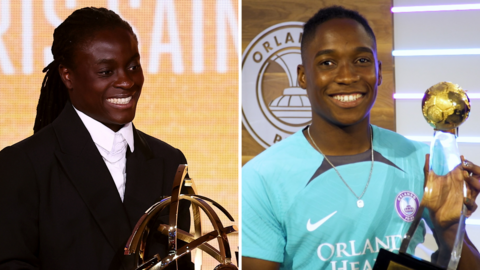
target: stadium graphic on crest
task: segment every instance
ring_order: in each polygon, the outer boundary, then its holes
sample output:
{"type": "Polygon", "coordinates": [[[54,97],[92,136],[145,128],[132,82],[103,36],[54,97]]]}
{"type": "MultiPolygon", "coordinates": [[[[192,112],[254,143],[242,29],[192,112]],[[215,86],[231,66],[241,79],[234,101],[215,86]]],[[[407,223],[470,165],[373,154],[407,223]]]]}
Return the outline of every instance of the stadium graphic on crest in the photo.
{"type": "Polygon", "coordinates": [[[253,138],[261,145],[266,148],[298,131],[311,122],[311,110],[306,91],[298,86],[297,77],[297,66],[301,63],[300,46],[303,28],[303,22],[285,22],[273,26],[265,30],[254,38],[248,46],[243,55],[242,62],[242,120],[244,125],[253,138]]]}

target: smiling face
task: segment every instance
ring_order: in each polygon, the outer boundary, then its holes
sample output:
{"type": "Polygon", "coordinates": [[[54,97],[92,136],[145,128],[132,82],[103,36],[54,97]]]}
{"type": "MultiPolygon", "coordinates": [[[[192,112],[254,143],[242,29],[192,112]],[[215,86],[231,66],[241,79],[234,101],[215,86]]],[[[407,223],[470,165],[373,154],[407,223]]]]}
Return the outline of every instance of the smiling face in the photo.
{"type": "Polygon", "coordinates": [[[60,75],[69,92],[70,100],[75,108],[105,125],[114,131],[118,131],[123,125],[134,120],[137,103],[140,96],[144,80],[143,73],[140,63],[137,40],[131,32],[122,28],[95,31],[94,36],[76,49],[74,56],[74,67],[59,66],[60,75]]]}
{"type": "Polygon", "coordinates": [[[350,126],[368,118],[371,109],[375,101],[377,93],[377,86],[381,84],[381,64],[377,59],[375,43],[365,30],[361,24],[351,19],[333,19],[323,23],[317,27],[314,38],[308,43],[302,52],[302,60],[303,64],[298,67],[298,80],[301,87],[307,90],[313,113],[312,117],[313,122],[323,121],[338,126],[350,126]]]}

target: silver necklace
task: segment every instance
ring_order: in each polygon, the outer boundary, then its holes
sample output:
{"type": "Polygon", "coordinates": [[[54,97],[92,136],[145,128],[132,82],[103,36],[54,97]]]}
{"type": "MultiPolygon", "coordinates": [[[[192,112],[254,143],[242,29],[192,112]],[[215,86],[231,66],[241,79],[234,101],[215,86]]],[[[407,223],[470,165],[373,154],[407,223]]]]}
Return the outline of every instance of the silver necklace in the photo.
{"type": "Polygon", "coordinates": [[[333,164],[327,157],[319,148],[311,136],[310,131],[310,125],[307,130],[309,138],[313,143],[315,147],[336,172],[340,178],[347,187],[353,194],[357,199],[357,207],[362,208],[364,207],[364,201],[361,199],[365,193],[368,187],[369,183],[371,179],[374,163],[374,159],[373,140],[373,131],[371,126],[370,125],[371,133],[371,156],[372,160],[371,167],[368,180],[366,185],[361,195],[357,196],[356,194],[343,178],[337,169],[333,164]]]}

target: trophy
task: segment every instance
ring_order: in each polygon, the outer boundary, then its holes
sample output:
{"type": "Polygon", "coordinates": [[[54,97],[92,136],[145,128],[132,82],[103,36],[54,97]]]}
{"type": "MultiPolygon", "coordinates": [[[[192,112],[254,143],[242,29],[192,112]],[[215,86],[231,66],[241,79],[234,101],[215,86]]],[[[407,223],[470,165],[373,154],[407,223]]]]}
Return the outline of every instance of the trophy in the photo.
{"type": "Polygon", "coordinates": [[[177,259],[189,253],[194,249],[198,249],[196,253],[195,260],[196,269],[201,269],[202,259],[202,252],[205,252],[214,258],[220,263],[214,270],[237,270],[237,267],[231,263],[231,254],[227,234],[237,231],[236,226],[232,226],[224,227],[218,216],[209,203],[216,207],[228,217],[232,221],[234,221],[233,217],[219,204],[208,198],[197,194],[195,185],[193,179],[185,178],[188,166],[182,163],[178,168],[175,177],[171,196],[164,199],[151,206],[139,220],[136,225],[126,245],[124,255],[133,256],[133,261],[136,266],[135,270],[158,270],[165,269],[168,265],[176,264],[177,259]],[[146,258],[147,250],[147,238],[150,232],[155,230],[158,231],[164,235],[168,236],[168,255],[162,259],[158,253],[151,258],[146,258]],[[194,234],[180,230],[177,226],[179,204],[181,200],[186,200],[190,201],[193,214],[194,224],[194,234]],[[206,215],[212,223],[214,230],[202,236],[201,217],[199,209],[203,210],[206,215]],[[169,224],[161,224],[159,225],[155,222],[163,209],[169,206],[169,224]],[[219,250],[207,243],[207,242],[216,238],[218,241],[219,250]],[[181,247],[177,247],[177,238],[187,243],[181,247]],[[187,194],[180,194],[183,186],[187,194]]]}
{"type": "Polygon", "coordinates": [[[429,171],[425,181],[424,194],[418,210],[400,246],[399,254],[394,254],[385,250],[380,251],[373,269],[403,270],[408,269],[441,269],[456,270],[459,262],[465,233],[465,214],[467,210],[463,202],[468,193],[464,180],[460,156],[456,140],[458,133],[458,128],[468,117],[470,110],[470,101],[466,94],[458,85],[448,82],[441,82],[429,88],[426,92],[422,101],[422,111],[426,120],[434,129],[434,137],[430,147],[429,171]],[[428,254],[421,259],[417,247],[418,241],[411,241],[418,237],[417,232],[423,238],[424,231],[418,232],[417,229],[422,221],[422,226],[428,226],[433,234],[434,242],[430,247],[422,246],[423,255],[428,254]],[[429,222],[421,220],[426,216],[429,222]]]}

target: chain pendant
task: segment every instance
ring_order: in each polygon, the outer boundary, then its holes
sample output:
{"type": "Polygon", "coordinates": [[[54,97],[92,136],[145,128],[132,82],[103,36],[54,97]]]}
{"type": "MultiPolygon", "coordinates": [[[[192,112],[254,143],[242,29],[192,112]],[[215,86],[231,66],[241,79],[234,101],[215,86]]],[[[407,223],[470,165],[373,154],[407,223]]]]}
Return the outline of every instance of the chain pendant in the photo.
{"type": "Polygon", "coordinates": [[[343,178],[337,169],[327,157],[319,148],[311,136],[310,131],[310,125],[307,130],[308,136],[311,142],[315,147],[318,152],[319,152],[335,171],[339,177],[342,181],[355,197],[357,197],[357,207],[359,208],[363,208],[364,206],[364,201],[361,199],[365,193],[367,189],[370,182],[373,170],[374,162],[373,136],[373,129],[371,125],[370,126],[370,132],[371,154],[371,164],[370,171],[367,183],[361,195],[357,196],[356,194],[348,184],[343,178]]]}
{"type": "Polygon", "coordinates": [[[358,201],[357,199],[357,204],[358,208],[363,208],[364,206],[364,201],[360,199],[358,201]]]}

